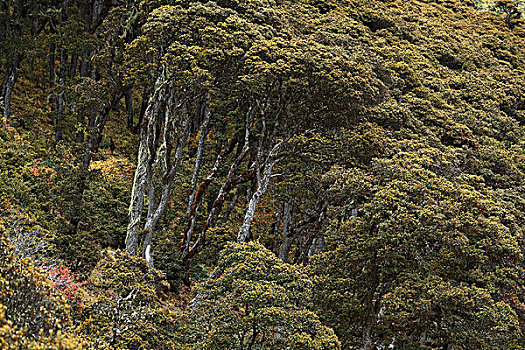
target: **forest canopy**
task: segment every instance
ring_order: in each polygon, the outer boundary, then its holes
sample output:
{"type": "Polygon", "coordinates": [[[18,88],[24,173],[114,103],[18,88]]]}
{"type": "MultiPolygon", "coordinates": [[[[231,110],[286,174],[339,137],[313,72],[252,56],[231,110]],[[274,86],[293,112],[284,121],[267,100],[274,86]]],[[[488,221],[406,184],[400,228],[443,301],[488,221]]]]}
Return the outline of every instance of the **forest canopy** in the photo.
{"type": "Polygon", "coordinates": [[[525,23],[522,3],[512,1],[478,2],[447,0],[192,0],[66,0],[0,1],[0,70],[2,74],[0,144],[0,349],[430,349],[525,349],[525,23]]]}

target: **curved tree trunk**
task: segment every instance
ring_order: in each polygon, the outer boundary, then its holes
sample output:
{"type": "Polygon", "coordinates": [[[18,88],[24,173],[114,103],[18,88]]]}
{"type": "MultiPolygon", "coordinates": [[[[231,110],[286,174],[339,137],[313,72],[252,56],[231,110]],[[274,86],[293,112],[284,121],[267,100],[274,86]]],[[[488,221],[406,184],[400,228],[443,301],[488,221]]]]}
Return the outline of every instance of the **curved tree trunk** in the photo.
{"type": "Polygon", "coordinates": [[[257,206],[260,200],[266,191],[268,185],[271,178],[272,170],[275,165],[278,161],[277,159],[269,159],[266,164],[260,178],[257,178],[257,189],[250,199],[242,225],[237,238],[237,243],[244,243],[249,241],[251,236],[250,232],[254,217],[257,206]]]}
{"type": "Polygon", "coordinates": [[[9,124],[9,120],[11,113],[11,107],[12,95],[14,88],[16,82],[18,78],[18,73],[21,61],[21,55],[16,53],[13,62],[11,66],[8,70],[4,79],[5,85],[2,90],[3,94],[2,98],[4,106],[3,114],[3,118],[4,118],[7,124],[9,124]]]}
{"type": "Polygon", "coordinates": [[[153,144],[154,130],[155,126],[156,128],[158,115],[164,100],[165,88],[160,77],[157,80],[154,92],[150,98],[140,130],[139,151],[132,189],[129,211],[129,221],[127,229],[126,244],[126,252],[133,256],[137,254],[138,240],[138,231],[144,203],[144,198],[146,194],[146,187],[147,177],[150,170],[152,154],[150,144],[153,144]]]}

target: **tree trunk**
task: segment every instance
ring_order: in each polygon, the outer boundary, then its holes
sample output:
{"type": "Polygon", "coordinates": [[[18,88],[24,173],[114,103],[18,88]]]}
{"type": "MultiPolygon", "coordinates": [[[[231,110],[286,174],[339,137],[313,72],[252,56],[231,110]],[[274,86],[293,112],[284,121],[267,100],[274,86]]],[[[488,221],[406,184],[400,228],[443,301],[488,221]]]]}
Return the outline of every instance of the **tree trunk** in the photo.
{"type": "MultiPolygon", "coordinates": [[[[86,108],[79,108],[77,115],[77,125],[76,142],[80,143],[84,142],[85,138],[84,132],[85,122],[85,118],[86,108]]],[[[82,56],[80,67],[80,77],[89,77],[89,61],[88,63],[89,53],[85,51],[82,56]]]]}
{"type": "MultiPolygon", "coordinates": [[[[187,268],[189,265],[192,258],[204,247],[206,239],[206,234],[208,229],[215,226],[219,215],[227,195],[239,179],[236,179],[234,175],[245,156],[249,148],[251,131],[255,112],[254,108],[250,107],[246,115],[244,142],[241,149],[238,148],[237,154],[235,159],[231,165],[226,178],[217,195],[211,207],[205,224],[199,236],[191,248],[183,258],[183,265],[187,268]]],[[[243,177],[241,174],[241,180],[243,177]]]]}
{"type": "MultiPolygon", "coordinates": [[[[54,39],[50,42],[49,51],[49,86],[51,90],[50,101],[51,109],[53,112],[56,111],[56,94],[55,90],[56,84],[56,63],[55,65],[56,57],[56,44],[54,39]]],[[[50,21],[50,33],[55,34],[53,17],[50,21]]]]}
{"type": "MultiPolygon", "coordinates": [[[[170,107],[167,109],[164,127],[164,138],[163,143],[159,148],[155,156],[155,162],[162,157],[163,148],[167,149],[164,154],[166,158],[162,161],[167,165],[167,171],[162,178],[162,184],[161,197],[157,207],[153,209],[149,205],[147,220],[144,228],[146,233],[143,245],[142,255],[147,261],[149,268],[154,268],[153,258],[153,254],[151,246],[154,229],[162,216],[168,204],[171,192],[171,186],[186,146],[189,135],[189,126],[191,117],[191,113],[187,110],[186,103],[184,103],[185,107],[181,116],[182,120],[180,124],[175,152],[172,160],[169,159],[171,153],[169,150],[172,139],[169,135],[172,123],[170,114],[173,112],[173,107],[169,101],[170,107]]],[[[149,203],[155,202],[155,196],[154,191],[149,191],[148,195],[149,203]]],[[[148,187],[153,186],[150,180],[148,187]]],[[[154,170],[155,164],[154,164],[150,171],[154,170]]]]}
{"type": "Polygon", "coordinates": [[[284,204],[283,215],[283,225],[282,238],[282,242],[279,248],[278,257],[284,262],[289,262],[289,252],[295,236],[289,234],[289,228],[292,218],[291,214],[291,210],[292,206],[287,202],[284,204]]]}
{"type": "Polygon", "coordinates": [[[57,113],[55,117],[55,141],[58,142],[62,140],[63,138],[62,122],[64,118],[65,112],[65,104],[64,91],[66,75],[67,61],[67,54],[64,48],[61,50],[60,65],[60,73],[58,83],[60,90],[58,94],[58,108],[57,113]]]}
{"type": "Polygon", "coordinates": [[[16,82],[18,78],[18,73],[20,65],[21,59],[21,55],[17,53],[14,58],[13,62],[10,68],[6,74],[5,82],[5,86],[3,94],[3,100],[4,106],[3,117],[6,123],[9,124],[9,120],[11,113],[11,105],[12,95],[14,88],[16,82]]]}
{"type": "Polygon", "coordinates": [[[275,122],[272,133],[268,137],[267,143],[269,146],[266,158],[263,163],[263,157],[266,146],[264,146],[266,136],[266,115],[267,103],[263,102],[260,109],[261,131],[259,137],[258,147],[256,155],[256,164],[255,166],[256,174],[255,178],[256,182],[256,189],[254,193],[247,194],[248,200],[247,208],[243,222],[237,237],[237,242],[240,243],[248,242],[251,238],[251,227],[257,206],[260,200],[266,191],[268,185],[272,175],[273,168],[279,160],[278,153],[282,145],[282,141],[275,143],[277,131],[279,127],[279,115],[276,116],[275,122]]]}
{"type": "Polygon", "coordinates": [[[149,98],[151,90],[147,89],[144,89],[139,116],[139,118],[136,127],[134,128],[134,132],[138,134],[140,133],[140,128],[142,124],[143,118],[146,112],[146,110],[148,106],[149,98]]]}
{"type": "Polygon", "coordinates": [[[132,129],[134,125],[133,115],[132,94],[132,89],[131,87],[126,90],[126,91],[124,95],[125,99],[125,103],[127,114],[127,125],[128,129],[132,129]]]}
{"type": "MultiPolygon", "coordinates": [[[[11,109],[12,95],[18,76],[20,65],[23,58],[23,52],[19,52],[18,46],[24,33],[23,21],[27,14],[23,9],[23,2],[20,2],[12,4],[12,14],[10,2],[2,2],[5,11],[11,18],[12,22],[11,24],[7,23],[3,27],[7,33],[4,37],[9,36],[9,40],[15,44],[15,51],[12,55],[12,59],[7,59],[7,64],[5,75],[3,81],[1,95],[0,97],[3,104],[3,111],[2,116],[6,125],[9,124],[9,119],[11,115],[11,109]],[[8,30],[12,28],[12,32],[8,30]]],[[[5,54],[9,57],[8,53],[5,54]]]]}
{"type": "Polygon", "coordinates": [[[185,261],[189,253],[189,248],[191,241],[197,212],[202,201],[203,195],[206,190],[211,183],[215,178],[222,163],[225,156],[226,156],[233,151],[235,145],[235,141],[233,139],[228,148],[222,150],[217,157],[211,172],[201,183],[198,188],[193,199],[192,200],[192,204],[188,213],[188,221],[186,227],[185,234],[181,248],[182,252],[183,261],[185,261]]]}
{"type": "MultiPolygon", "coordinates": [[[[62,122],[64,118],[66,105],[65,104],[64,91],[67,73],[67,61],[68,55],[66,49],[62,47],[60,57],[60,71],[58,84],[60,90],[58,94],[58,108],[57,113],[55,117],[55,140],[57,143],[63,139],[63,135],[62,122]]],[[[64,23],[69,19],[68,8],[68,0],[65,0],[62,5],[62,15],[61,19],[64,23]]]]}
{"type": "Polygon", "coordinates": [[[175,91],[171,90],[169,96],[166,96],[168,88],[163,80],[163,75],[159,73],[152,95],[149,100],[140,129],[138,162],[133,183],[129,212],[129,221],[126,240],[126,252],[131,255],[136,255],[138,246],[138,230],[144,206],[144,197],[148,196],[148,205],[144,230],[145,234],[142,247],[142,257],[146,259],[150,268],[154,267],[152,245],[153,233],[168,204],[171,193],[171,187],[189,137],[189,127],[192,113],[188,109],[189,103],[185,96],[179,104],[175,105],[175,91]],[[161,187],[158,195],[154,180],[154,175],[159,164],[161,173],[161,187]],[[162,110],[164,110],[164,119],[159,118],[162,110]],[[158,144],[161,137],[163,142],[158,144]]]}
{"type": "Polygon", "coordinates": [[[316,237],[313,239],[308,251],[308,259],[314,255],[325,251],[325,243],[324,236],[320,236],[322,237],[316,237]]]}
{"type": "Polygon", "coordinates": [[[372,330],[377,321],[377,314],[379,303],[376,292],[379,285],[379,273],[375,264],[372,264],[371,269],[370,283],[371,282],[370,288],[365,298],[365,316],[362,334],[362,343],[361,350],[373,350],[374,344],[372,337],[372,330]]]}
{"type": "Polygon", "coordinates": [[[237,241],[239,243],[244,243],[249,241],[251,236],[250,230],[254,217],[257,206],[260,200],[264,194],[271,178],[272,170],[274,166],[278,160],[274,159],[268,159],[263,172],[261,175],[263,177],[257,179],[257,189],[251,198],[240,230],[238,234],[237,241]]]}
{"type": "Polygon", "coordinates": [[[78,64],[78,55],[77,53],[73,53],[71,56],[71,61],[69,69],[68,68],[69,74],[69,78],[71,79],[75,77],[76,75],[77,68],[78,64]]]}
{"type": "Polygon", "coordinates": [[[72,212],[70,220],[71,230],[70,234],[74,234],[78,233],[84,193],[88,186],[88,177],[90,173],[90,165],[94,154],[98,151],[107,119],[113,105],[118,101],[121,92],[116,92],[111,101],[104,108],[104,109],[93,114],[89,121],[89,128],[88,141],[82,156],[79,179],[77,185],[77,192],[73,195],[72,212]]]}
{"type": "Polygon", "coordinates": [[[84,52],[82,58],[80,68],[80,75],[83,77],[88,77],[89,75],[89,57],[91,56],[88,52],[84,52]]]}
{"type": "Polygon", "coordinates": [[[157,123],[158,114],[164,99],[165,90],[160,76],[157,80],[154,92],[150,98],[140,130],[139,151],[132,189],[129,211],[129,223],[127,228],[126,243],[126,252],[134,257],[137,253],[138,241],[138,230],[144,204],[144,197],[146,193],[146,183],[152,156],[149,145],[154,140],[151,140],[154,134],[154,129],[157,123]]]}
{"type": "Polygon", "coordinates": [[[209,103],[210,105],[210,97],[207,93],[204,103],[203,111],[204,119],[201,125],[199,133],[199,139],[194,169],[190,185],[190,192],[187,209],[187,215],[189,215],[191,210],[192,205],[194,201],[196,193],[195,191],[199,172],[202,161],[202,157],[204,146],[208,131],[208,125],[210,118],[209,103]]]}
{"type": "Polygon", "coordinates": [[[240,191],[238,190],[236,190],[234,196],[225,213],[221,221],[221,224],[225,224],[228,221],[229,217],[233,211],[234,208],[237,203],[240,196],[240,191]]]}

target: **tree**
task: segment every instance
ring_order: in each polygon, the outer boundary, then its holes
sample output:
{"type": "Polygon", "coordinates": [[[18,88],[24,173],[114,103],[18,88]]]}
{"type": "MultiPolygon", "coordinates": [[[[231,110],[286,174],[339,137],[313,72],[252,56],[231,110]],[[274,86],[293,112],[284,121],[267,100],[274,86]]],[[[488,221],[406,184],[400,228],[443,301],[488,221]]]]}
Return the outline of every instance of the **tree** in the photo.
{"type": "Polygon", "coordinates": [[[518,309],[521,304],[519,292],[509,287],[522,279],[521,252],[518,240],[512,235],[511,222],[502,223],[496,214],[501,208],[496,202],[468,185],[452,181],[429,170],[429,155],[436,155],[432,149],[423,149],[417,159],[408,152],[400,152],[391,159],[373,161],[370,171],[335,168],[327,174],[327,181],[335,183],[333,189],[345,197],[344,205],[336,209],[331,236],[328,240],[328,251],[316,259],[320,285],[329,287],[316,289],[327,314],[338,313],[334,321],[360,319],[363,325],[347,327],[346,337],[366,349],[396,340],[423,345],[463,344],[468,347],[485,348],[504,347],[521,335],[518,309]],[[353,208],[357,208],[357,214],[349,215],[353,208]]]}
{"type": "Polygon", "coordinates": [[[516,1],[499,1],[494,5],[494,9],[499,12],[505,13],[505,22],[511,30],[516,25],[515,21],[522,17],[522,13],[518,7],[519,3],[516,1]]]}
{"type": "Polygon", "coordinates": [[[47,278],[47,274],[39,268],[34,267],[29,258],[21,258],[13,256],[13,248],[8,241],[8,233],[4,226],[0,225],[0,319],[0,346],[7,349],[47,349],[51,348],[76,349],[82,346],[83,342],[71,333],[73,324],[69,311],[69,306],[58,292],[56,292],[51,281],[47,278]]]}
{"type": "Polygon", "coordinates": [[[0,4],[0,17],[2,20],[0,31],[2,39],[0,43],[2,51],[4,54],[0,63],[3,67],[4,73],[0,95],[0,100],[2,111],[2,116],[7,124],[11,115],[11,106],[13,90],[18,79],[22,61],[29,55],[33,54],[38,47],[35,39],[42,31],[49,20],[51,14],[57,9],[59,2],[51,1],[13,1],[3,0],[0,4]]]}
{"type": "Polygon", "coordinates": [[[243,244],[229,243],[221,254],[218,266],[218,278],[209,280],[201,286],[202,299],[198,309],[187,313],[190,324],[184,335],[185,341],[195,348],[218,349],[252,349],[261,348],[284,349],[340,349],[339,341],[331,329],[323,325],[316,314],[309,310],[311,303],[310,297],[313,285],[301,267],[283,263],[271,252],[259,244],[251,242],[243,244]]]}
{"type": "Polygon", "coordinates": [[[98,348],[136,349],[142,348],[155,349],[177,349],[173,339],[176,334],[176,329],[172,326],[173,322],[172,312],[164,303],[161,297],[163,291],[168,287],[160,270],[150,269],[142,258],[129,256],[122,252],[112,252],[108,251],[93,271],[88,280],[87,292],[89,296],[80,311],[76,316],[80,321],[77,331],[86,338],[93,339],[93,343],[98,348]]]}
{"type": "MultiPolygon", "coordinates": [[[[354,65],[355,55],[348,51],[337,49],[317,38],[321,33],[298,35],[284,25],[280,17],[288,15],[284,7],[276,7],[262,23],[234,6],[209,3],[205,5],[196,2],[185,5],[163,6],[154,9],[144,27],[144,34],[133,43],[128,56],[138,75],[149,76],[143,68],[149,66],[150,79],[155,82],[143,122],[140,151],[130,210],[130,221],[127,238],[127,251],[133,255],[137,252],[139,225],[146,193],[149,201],[142,255],[149,249],[151,258],[151,241],[154,229],[164,212],[170,196],[171,186],[188,138],[189,125],[205,126],[205,130],[218,131],[221,116],[229,115],[235,119],[222,130],[229,139],[216,154],[216,160],[209,175],[196,187],[196,181],[200,166],[200,156],[196,157],[187,212],[189,217],[181,249],[185,266],[205,246],[207,230],[215,225],[226,197],[239,184],[248,181],[252,183],[246,195],[247,206],[242,224],[237,235],[237,242],[248,242],[251,238],[250,231],[257,207],[269,184],[274,166],[292,151],[288,149],[287,141],[310,128],[332,126],[351,121],[359,115],[361,103],[372,103],[380,97],[382,84],[378,79],[366,80],[353,76],[363,68],[354,65]],[[230,166],[210,209],[200,235],[194,237],[195,219],[204,192],[219,174],[223,163],[235,147],[236,155],[229,160],[230,166]],[[161,195],[155,204],[155,170],[160,159],[171,166],[158,169],[161,180],[161,195]],[[173,120],[180,133],[172,137],[167,128],[173,120]],[[313,117],[322,111],[324,118],[313,117]],[[160,116],[166,112],[165,121],[160,116]]],[[[250,2],[245,5],[257,12],[263,13],[263,9],[250,2]]],[[[298,5],[297,10],[308,20],[305,9],[298,5]]],[[[197,154],[202,154],[201,142],[197,154]]],[[[366,67],[366,74],[374,74],[366,67]]]]}

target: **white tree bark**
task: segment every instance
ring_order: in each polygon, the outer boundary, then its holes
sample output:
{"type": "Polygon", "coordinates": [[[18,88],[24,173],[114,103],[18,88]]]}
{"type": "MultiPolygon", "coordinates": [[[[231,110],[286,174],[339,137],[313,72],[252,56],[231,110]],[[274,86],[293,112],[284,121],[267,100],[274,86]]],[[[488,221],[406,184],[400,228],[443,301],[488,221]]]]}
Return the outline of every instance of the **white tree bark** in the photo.
{"type": "Polygon", "coordinates": [[[253,222],[254,217],[257,206],[260,200],[266,191],[268,185],[271,178],[272,170],[275,165],[278,161],[278,159],[269,159],[265,165],[264,170],[260,176],[262,177],[257,179],[257,189],[251,198],[246,211],[242,226],[238,234],[237,241],[239,243],[244,243],[249,241],[250,237],[250,232],[251,226],[253,222]]]}
{"type": "Polygon", "coordinates": [[[154,133],[160,108],[164,99],[165,91],[165,85],[160,76],[156,82],[154,92],[149,100],[144,119],[141,127],[137,165],[135,172],[129,210],[129,221],[127,229],[126,242],[126,252],[133,256],[137,254],[138,240],[138,230],[144,205],[144,199],[146,192],[146,186],[150,172],[152,155],[151,146],[153,142],[154,133]]]}
{"type": "Polygon", "coordinates": [[[171,146],[173,139],[170,135],[174,128],[171,124],[173,120],[171,115],[177,107],[174,107],[173,100],[170,98],[169,106],[166,111],[166,118],[164,127],[164,131],[163,143],[158,150],[153,168],[161,161],[163,165],[163,170],[161,194],[158,204],[155,207],[155,192],[153,182],[148,183],[152,190],[148,194],[149,205],[148,206],[148,214],[144,228],[145,232],[145,236],[143,246],[142,255],[146,260],[146,251],[149,250],[149,256],[147,260],[149,268],[154,268],[153,251],[151,247],[152,243],[153,232],[160,219],[164,213],[169,201],[171,190],[171,186],[181,160],[189,135],[189,129],[191,114],[188,110],[187,107],[183,108],[175,150],[172,160],[171,157],[171,146]]]}

